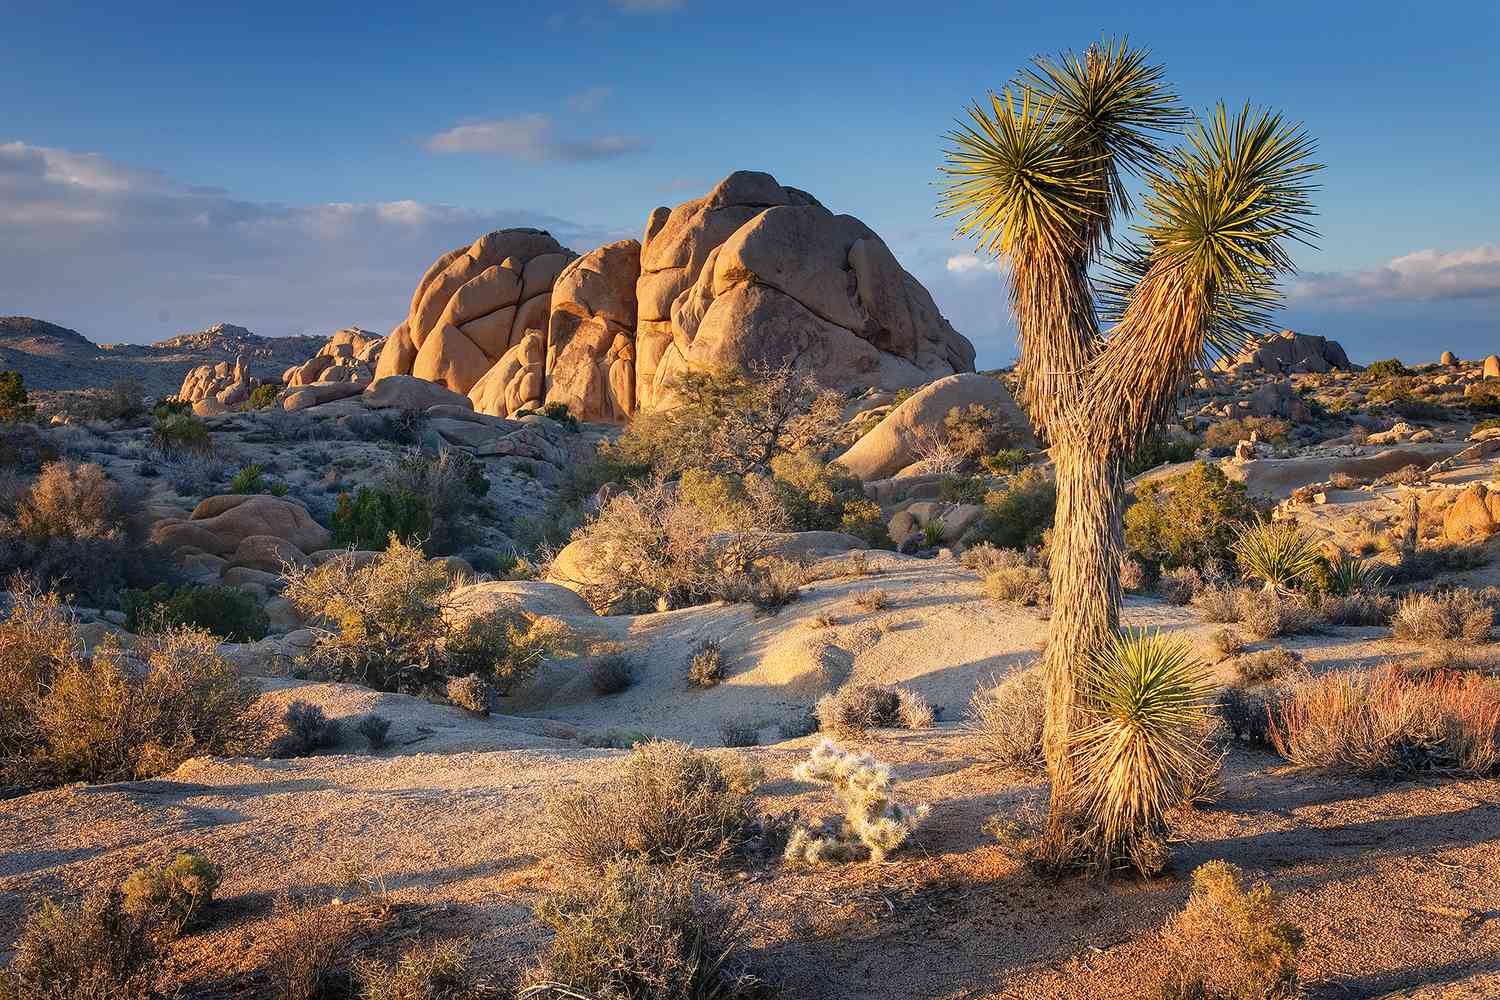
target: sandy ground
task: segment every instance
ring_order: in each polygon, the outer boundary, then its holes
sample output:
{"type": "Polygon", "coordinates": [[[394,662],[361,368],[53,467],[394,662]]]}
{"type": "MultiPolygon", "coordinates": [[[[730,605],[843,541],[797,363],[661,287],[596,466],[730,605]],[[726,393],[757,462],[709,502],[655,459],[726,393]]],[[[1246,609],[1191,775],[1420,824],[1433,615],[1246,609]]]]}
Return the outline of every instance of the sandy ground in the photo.
{"type": "MultiPolygon", "coordinates": [[[[1147,883],[1050,882],[1019,867],[980,829],[985,818],[1040,796],[1041,787],[987,763],[956,720],[975,687],[1028,661],[1046,626],[1032,611],[997,607],[982,600],[977,579],[953,560],[914,561],[891,556],[870,563],[880,573],[820,581],[773,617],[736,605],[578,623],[601,638],[628,640],[639,670],[635,687],[609,699],[587,694],[580,663],[551,666],[532,694],[486,720],[448,706],[341,685],[268,680],[268,701],[305,698],[346,719],[374,710],[393,718],[392,747],[373,755],[347,743],[331,754],[296,760],[194,760],[161,779],[104,786],[73,786],[0,802],[0,942],[12,942],[30,900],[116,881],[136,866],[190,846],[224,862],[226,872],[214,925],[175,947],[173,973],[190,997],[263,997],[277,894],[348,895],[338,871],[347,864],[381,876],[394,910],[378,938],[387,949],[422,933],[473,935],[484,967],[500,975],[529,959],[545,940],[531,907],[568,875],[544,844],[545,802],[559,790],[607,780],[620,751],[581,749],[576,735],[626,727],[713,746],[725,721],[756,718],[768,745],[747,750],[769,771],[758,809],[820,816],[833,808],[822,791],[788,777],[814,739],[776,742],[775,723],[806,711],[818,694],[850,677],[907,684],[945,709],[944,722],[927,732],[881,732],[858,744],[894,764],[905,796],[935,805],[916,845],[886,862],[809,871],[756,862],[729,872],[721,889],[746,910],[755,961],[794,996],[840,998],[1129,997],[1164,961],[1155,932],[1183,904],[1186,874],[1203,861],[1224,857],[1272,883],[1308,936],[1303,967],[1312,997],[1497,997],[1500,989],[1500,788],[1493,781],[1447,780],[1378,784],[1294,771],[1265,753],[1234,749],[1219,802],[1184,817],[1169,876],[1147,883]],[[722,638],[731,676],[709,692],[688,688],[683,675],[692,647],[706,636],[722,638]],[[887,591],[888,608],[863,612],[853,598],[872,586],[887,591]]],[[[1287,641],[1316,670],[1376,664],[1411,652],[1382,629],[1332,629],[1287,641]]],[[[1203,640],[1212,629],[1187,609],[1131,597],[1124,618],[1203,640]]]]}

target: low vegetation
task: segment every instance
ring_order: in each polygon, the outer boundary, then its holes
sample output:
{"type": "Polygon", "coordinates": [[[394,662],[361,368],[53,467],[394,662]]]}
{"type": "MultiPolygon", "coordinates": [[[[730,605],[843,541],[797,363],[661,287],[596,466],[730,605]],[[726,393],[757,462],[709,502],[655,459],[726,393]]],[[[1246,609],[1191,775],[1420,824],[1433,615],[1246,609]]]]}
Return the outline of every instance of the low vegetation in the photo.
{"type": "Polygon", "coordinates": [[[95,888],[74,905],[60,905],[47,899],[27,918],[9,965],[0,972],[0,1000],[151,1000],[158,995],[156,989],[163,962],[152,940],[149,926],[126,909],[119,889],[95,888]]]}
{"type": "Polygon", "coordinates": [[[125,628],[136,634],[186,627],[201,630],[231,642],[255,642],[265,637],[269,628],[269,620],[260,603],[250,594],[236,587],[222,585],[200,586],[186,584],[176,587],[163,583],[146,590],[127,589],[120,593],[120,605],[126,616],[125,628]]]}
{"type": "Polygon", "coordinates": [[[1041,666],[1034,664],[1009,674],[997,684],[976,690],[969,705],[969,727],[980,747],[1002,765],[1022,772],[1037,773],[1045,769],[1042,740],[1045,711],[1045,687],[1041,666]]]}
{"type": "Polygon", "coordinates": [[[1401,600],[1391,621],[1396,639],[1432,646],[1456,643],[1473,645],[1488,642],[1494,622],[1494,609],[1466,587],[1441,592],[1412,594],[1401,600]]]}
{"type": "Polygon", "coordinates": [[[896,727],[911,729],[926,728],[932,724],[934,715],[931,705],[914,692],[901,687],[864,683],[849,683],[822,697],[815,706],[820,729],[848,738],[863,736],[871,729],[896,727]]]}
{"type": "Polygon", "coordinates": [[[1164,571],[1183,566],[1206,567],[1229,562],[1239,526],[1253,521],[1258,512],[1247,496],[1244,485],[1230,481],[1216,465],[1201,462],[1183,473],[1141,486],[1124,516],[1126,549],[1148,565],[1164,571]]]}
{"type": "Polygon", "coordinates": [[[1279,897],[1262,881],[1246,888],[1241,870],[1223,861],[1211,861],[1193,871],[1191,892],[1186,906],[1166,932],[1170,958],[1167,980],[1156,991],[1161,1000],[1288,1000],[1298,994],[1298,958],[1304,941],[1301,930],[1282,916],[1279,897]]]}
{"type": "Polygon", "coordinates": [[[783,855],[789,863],[822,864],[867,860],[879,862],[906,842],[930,811],[929,805],[905,805],[894,796],[890,768],[869,755],[845,751],[832,741],[825,738],[792,773],[796,780],[830,785],[843,811],[840,817],[816,827],[798,826],[792,832],[783,855]]]}

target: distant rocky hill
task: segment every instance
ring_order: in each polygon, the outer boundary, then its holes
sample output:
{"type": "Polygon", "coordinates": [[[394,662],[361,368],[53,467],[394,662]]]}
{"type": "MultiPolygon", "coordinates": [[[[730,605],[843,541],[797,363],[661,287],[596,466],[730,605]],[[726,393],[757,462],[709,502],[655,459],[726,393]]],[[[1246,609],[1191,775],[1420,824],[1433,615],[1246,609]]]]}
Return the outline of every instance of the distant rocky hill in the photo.
{"type": "Polygon", "coordinates": [[[29,388],[44,391],[65,391],[107,386],[123,378],[139,379],[151,395],[161,396],[176,392],[188,371],[196,367],[245,357],[250,374],[263,379],[277,379],[287,367],[304,362],[321,348],[328,338],[319,336],[265,337],[233,324],[220,323],[199,332],[186,333],[149,345],[123,344],[98,345],[71,329],[30,317],[0,317],[0,370],[19,370],[29,388]]]}

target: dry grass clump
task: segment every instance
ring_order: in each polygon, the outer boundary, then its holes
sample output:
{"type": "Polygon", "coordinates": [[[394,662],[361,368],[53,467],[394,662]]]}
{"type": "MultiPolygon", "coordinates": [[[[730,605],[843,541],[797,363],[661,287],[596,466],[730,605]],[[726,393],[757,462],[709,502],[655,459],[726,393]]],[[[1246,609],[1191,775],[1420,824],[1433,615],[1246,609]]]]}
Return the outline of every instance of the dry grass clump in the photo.
{"type": "Polygon", "coordinates": [[[448,679],[446,687],[446,697],[454,704],[468,711],[481,715],[488,715],[494,692],[488,682],[478,675],[472,674],[448,679]]]}
{"type": "Polygon", "coordinates": [[[591,688],[600,696],[609,696],[621,693],[629,689],[635,681],[636,669],[635,662],[628,654],[621,652],[613,652],[600,656],[589,665],[588,676],[591,688]]]}
{"type": "Polygon", "coordinates": [[[856,593],[853,597],[853,601],[856,607],[867,613],[874,613],[890,608],[891,600],[888,592],[881,588],[867,588],[856,593]]]}
{"type": "Polygon", "coordinates": [[[1316,608],[1305,598],[1299,595],[1282,593],[1274,590],[1249,591],[1240,591],[1236,601],[1241,602],[1242,623],[1252,636],[1263,641],[1278,637],[1300,634],[1315,628],[1321,621],[1316,608]]]}
{"type": "Polygon", "coordinates": [[[1205,582],[1194,591],[1187,602],[1197,611],[1205,621],[1215,623],[1237,623],[1243,621],[1246,610],[1253,600],[1253,592],[1245,588],[1237,588],[1223,581],[1205,582]]]}
{"type": "Polygon", "coordinates": [[[999,549],[989,562],[983,585],[986,596],[997,603],[1046,607],[1050,605],[1051,597],[1050,575],[1046,560],[1039,550],[1033,549],[1022,551],[999,549]]]}
{"type": "Polygon", "coordinates": [[[606,865],[601,878],[586,880],[543,901],[537,916],[555,932],[548,953],[528,976],[522,996],[542,998],[597,998],[611,1000],[748,1000],[771,995],[762,982],[747,972],[738,952],[744,926],[736,911],[695,884],[692,873],[681,868],[646,865],[638,859],[620,858],[606,865]]]}
{"type": "Polygon", "coordinates": [[[1454,643],[1476,644],[1488,642],[1494,622],[1494,609],[1468,588],[1458,588],[1450,591],[1409,595],[1401,600],[1392,619],[1393,632],[1397,639],[1431,645],[1454,643]]]}
{"type": "Polygon", "coordinates": [[[125,909],[119,890],[99,888],[92,890],[76,905],[62,906],[47,900],[27,918],[9,965],[0,972],[0,1000],[148,1000],[158,995],[154,987],[162,965],[146,924],[125,909]]]}
{"type": "Polygon", "coordinates": [[[1184,565],[1163,572],[1157,582],[1157,592],[1162,598],[1175,605],[1185,606],[1193,602],[1194,598],[1205,585],[1205,577],[1196,567],[1184,565]]]}
{"type": "Polygon", "coordinates": [[[164,938],[173,938],[201,924],[221,879],[220,869],[200,853],[188,851],[180,853],[169,862],[135,869],[121,885],[124,910],[139,920],[160,931],[164,938]]]}
{"type": "Polygon", "coordinates": [[[281,926],[272,955],[270,972],[275,1000],[317,1000],[348,995],[351,984],[347,958],[355,931],[349,907],[297,902],[284,895],[277,898],[275,912],[281,926]]]}
{"type": "Polygon", "coordinates": [[[1348,771],[1371,777],[1391,777],[1432,770],[1490,776],[1500,769],[1500,681],[1473,674],[1444,673],[1429,677],[1416,677],[1390,666],[1373,673],[1335,672],[1298,684],[1278,698],[1271,707],[1271,740],[1278,753],[1296,765],[1348,771]]]}
{"type": "Polygon", "coordinates": [[[976,690],[969,705],[969,729],[981,747],[1003,765],[1020,771],[1039,772],[1045,769],[1042,740],[1045,711],[1045,685],[1041,666],[1034,664],[1007,676],[997,684],[976,690]]]}
{"type": "Polygon", "coordinates": [[[624,760],[619,775],[599,789],[562,795],[550,804],[551,834],[558,851],[571,860],[599,868],[621,853],[657,862],[696,862],[717,860],[738,844],[749,818],[751,771],[722,755],[697,751],[682,743],[652,740],[637,745],[624,760]]]}
{"type": "Polygon", "coordinates": [[[118,537],[125,531],[127,509],[119,487],[98,464],[61,461],[45,465],[28,494],[17,504],[16,525],[24,533],[33,537],[55,536],[70,537],[118,537]]]}
{"type": "Polygon", "coordinates": [[[336,746],[342,737],[342,724],[337,720],[329,719],[322,707],[298,698],[288,705],[282,716],[284,731],[272,742],[269,752],[272,757],[289,758],[306,756],[336,746]]]}
{"type": "Polygon", "coordinates": [[[1121,589],[1127,592],[1139,592],[1145,590],[1148,583],[1148,576],[1146,568],[1137,558],[1125,557],[1120,561],[1119,578],[1121,589]]]}
{"type": "Polygon", "coordinates": [[[1164,1000],[1282,1000],[1298,995],[1297,959],[1304,939],[1301,930],[1281,916],[1279,897],[1262,881],[1246,889],[1239,868],[1218,859],[1196,868],[1187,905],[1166,933],[1171,956],[1169,975],[1157,994],[1164,1000]]]}
{"type": "Polygon", "coordinates": [[[864,736],[869,729],[896,727],[912,729],[925,728],[932,724],[935,713],[931,705],[914,692],[894,686],[851,682],[820,698],[815,710],[821,729],[849,738],[864,736]]]}
{"type": "Polygon", "coordinates": [[[1226,628],[1220,628],[1211,633],[1209,640],[1210,646],[1220,660],[1237,655],[1243,650],[1244,642],[1241,636],[1233,630],[1226,628]]]}
{"type": "Polygon", "coordinates": [[[793,830],[783,855],[788,861],[815,864],[868,860],[879,862],[905,842],[931,809],[928,805],[907,806],[893,796],[890,768],[867,754],[848,753],[826,738],[815,747],[807,760],[795,767],[792,776],[798,780],[830,784],[844,811],[837,823],[826,823],[818,828],[799,826],[793,830]]]}
{"type": "Polygon", "coordinates": [[[722,682],[726,675],[726,666],[721,650],[721,642],[716,639],[705,639],[695,650],[690,660],[687,673],[687,680],[690,686],[701,688],[713,687],[722,682]]]}
{"type": "Polygon", "coordinates": [[[398,961],[393,964],[367,958],[356,959],[351,967],[360,1000],[472,1000],[493,994],[481,991],[481,982],[469,969],[472,946],[466,939],[413,944],[403,952],[398,961]]]}
{"type": "Polygon", "coordinates": [[[1234,663],[1236,675],[1240,682],[1247,684],[1263,683],[1281,680],[1306,671],[1301,655],[1281,647],[1275,647],[1238,656],[1234,663]]]}
{"type": "Polygon", "coordinates": [[[1381,626],[1389,624],[1397,608],[1397,602],[1392,598],[1382,594],[1363,591],[1357,591],[1342,595],[1327,593],[1320,595],[1317,606],[1319,616],[1329,625],[1350,626],[1381,626]]]}

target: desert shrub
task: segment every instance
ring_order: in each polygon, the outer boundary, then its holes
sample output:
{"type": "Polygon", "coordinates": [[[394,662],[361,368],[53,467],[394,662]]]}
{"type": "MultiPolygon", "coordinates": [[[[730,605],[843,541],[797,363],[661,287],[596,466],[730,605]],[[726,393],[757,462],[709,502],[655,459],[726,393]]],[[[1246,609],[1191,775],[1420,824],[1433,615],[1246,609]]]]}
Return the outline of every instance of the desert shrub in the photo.
{"type": "Polygon", "coordinates": [[[30,423],[11,424],[0,418],[0,468],[20,472],[35,472],[48,463],[57,461],[60,456],[59,451],[51,437],[40,428],[30,423]]]}
{"type": "Polygon", "coordinates": [[[1279,688],[1249,688],[1239,685],[1229,685],[1221,690],[1215,709],[1234,738],[1243,739],[1260,746],[1268,746],[1271,741],[1270,705],[1279,694],[1279,688]]]}
{"type": "Polygon", "coordinates": [[[262,410],[274,405],[283,387],[279,382],[267,382],[259,385],[251,391],[244,405],[246,410],[262,410]]]}
{"type": "Polygon", "coordinates": [[[853,594],[853,601],[856,607],[867,613],[875,613],[890,608],[890,594],[882,588],[865,588],[853,594]]]}
{"type": "Polygon", "coordinates": [[[775,456],[799,452],[819,453],[835,442],[841,426],[842,397],[821,388],[809,374],[789,366],[771,367],[757,363],[747,372],[729,368],[681,373],[668,387],[674,406],[643,414],[631,421],[615,448],[625,462],[649,465],[661,476],[674,476],[689,468],[735,476],[768,471],[775,456]]]}
{"type": "Polygon", "coordinates": [[[873,545],[889,546],[889,537],[877,503],[872,512],[859,480],[838,466],[821,460],[814,453],[804,452],[778,454],[770,460],[771,486],[785,513],[785,529],[795,531],[825,530],[849,532],[873,545]]]}
{"type": "Polygon", "coordinates": [[[792,773],[795,780],[829,784],[844,811],[839,820],[815,827],[797,825],[789,838],[784,855],[786,861],[815,864],[868,860],[879,862],[906,842],[931,809],[926,804],[909,806],[894,797],[890,769],[872,756],[844,751],[834,742],[825,738],[792,773]]]}
{"type": "Polygon", "coordinates": [[[725,748],[740,748],[756,746],[759,742],[759,727],[753,723],[735,720],[723,724],[720,729],[720,741],[725,748]]]}
{"type": "Polygon", "coordinates": [[[602,876],[548,897],[538,909],[538,918],[555,931],[548,952],[527,978],[537,990],[552,990],[555,996],[584,996],[612,1000],[747,1000],[771,995],[759,980],[747,973],[738,955],[743,923],[730,907],[698,888],[686,869],[649,865],[624,857],[609,864],[602,876]]]}
{"type": "Polygon", "coordinates": [[[1148,874],[1160,870],[1165,860],[1164,836],[1169,812],[1184,803],[1218,762],[1206,749],[1214,689],[1206,671],[1183,640],[1144,630],[1122,632],[1099,647],[1090,658],[1081,678],[1082,721],[1069,738],[1076,782],[1072,807],[1088,826],[1078,849],[1085,864],[1105,870],[1123,861],[1148,874]]]}
{"type": "Polygon", "coordinates": [[[32,421],[36,415],[36,407],[30,398],[21,373],[7,370],[0,372],[0,422],[7,424],[14,424],[32,421]]]}
{"type": "Polygon", "coordinates": [[[1319,596],[1317,607],[1318,614],[1327,624],[1349,626],[1375,626],[1389,624],[1396,610],[1397,602],[1391,597],[1366,591],[1358,591],[1342,596],[1328,592],[1319,596]]]}
{"type": "Polygon", "coordinates": [[[1156,587],[1158,595],[1172,604],[1182,606],[1190,604],[1206,583],[1204,576],[1195,566],[1177,566],[1161,574],[1157,581],[1156,587]]]}
{"type": "Polygon", "coordinates": [[[405,950],[394,964],[370,958],[358,958],[352,963],[351,970],[361,1000],[479,1000],[480,979],[468,968],[472,947],[467,940],[415,943],[405,950]]]}
{"type": "Polygon", "coordinates": [[[513,616],[478,616],[460,626],[447,629],[440,651],[440,666],[444,673],[455,675],[477,675],[500,697],[506,696],[532,677],[545,659],[572,649],[574,636],[571,631],[561,620],[526,614],[513,616]]]}
{"type": "Polygon", "coordinates": [[[1240,620],[1251,636],[1262,641],[1283,636],[1300,634],[1314,629],[1321,621],[1315,605],[1301,596],[1280,594],[1274,591],[1240,589],[1235,592],[1235,600],[1240,610],[1240,620]]]}
{"type": "Polygon", "coordinates": [[[1493,775],[1500,767],[1500,682],[1473,674],[1440,673],[1429,677],[1415,677],[1389,666],[1373,673],[1333,672],[1295,685],[1271,704],[1272,742],[1278,753],[1296,765],[1348,771],[1370,777],[1397,777],[1428,770],[1458,771],[1483,776],[1493,775]]]}
{"type": "Polygon", "coordinates": [[[1303,943],[1302,931],[1281,916],[1279,897],[1262,881],[1246,889],[1239,868],[1217,859],[1195,869],[1187,905],[1166,933],[1171,958],[1166,982],[1158,985],[1162,1000],[1280,1000],[1298,995],[1297,958],[1303,943]]]}
{"type": "Polygon", "coordinates": [[[201,925],[221,879],[220,869],[200,853],[188,851],[177,854],[170,862],[137,868],[121,884],[124,910],[167,938],[174,938],[185,931],[201,925]]]}
{"type": "Polygon", "coordinates": [[[1256,593],[1248,588],[1237,588],[1221,580],[1200,585],[1191,598],[1189,604],[1209,623],[1238,623],[1245,619],[1247,609],[1256,599],[1256,593]]]}
{"type": "Polygon", "coordinates": [[[1309,586],[1318,580],[1324,564],[1316,543],[1293,522],[1281,521],[1258,521],[1239,528],[1231,548],[1244,578],[1262,581],[1269,587],[1285,590],[1309,586]]]}
{"type": "Polygon", "coordinates": [[[477,675],[471,674],[448,679],[446,686],[446,696],[454,704],[469,711],[482,715],[488,715],[494,692],[487,680],[477,675]]]}
{"type": "Polygon", "coordinates": [[[423,545],[432,531],[432,514],[426,500],[414,493],[371,487],[360,487],[354,495],[340,494],[330,523],[334,546],[362,549],[379,549],[394,535],[405,544],[423,545]]]}
{"type": "Polygon", "coordinates": [[[654,862],[694,862],[718,860],[739,843],[749,819],[750,789],[744,786],[742,768],[727,766],[725,755],[700,752],[682,743],[650,739],[634,747],[622,763],[620,774],[595,790],[561,795],[550,803],[551,835],[558,852],[573,861],[599,868],[620,854],[635,855],[654,862]]]}
{"type": "Polygon", "coordinates": [[[182,451],[163,454],[160,458],[160,473],[177,494],[184,497],[201,497],[222,491],[221,487],[232,474],[231,466],[225,459],[211,451],[182,451]]]}
{"type": "Polygon", "coordinates": [[[924,729],[933,725],[937,716],[937,711],[933,705],[922,697],[909,689],[896,687],[899,703],[897,718],[901,727],[909,730],[924,729]]]}
{"type": "Polygon", "coordinates": [[[158,400],[151,409],[151,414],[154,419],[163,419],[170,416],[191,415],[193,405],[191,401],[175,396],[170,396],[158,400]]]}
{"type": "Polygon", "coordinates": [[[938,499],[946,503],[982,505],[988,492],[987,480],[977,476],[948,476],[939,481],[938,499]]]}
{"type": "Polygon", "coordinates": [[[771,614],[799,598],[806,575],[806,568],[802,563],[778,556],[770,556],[752,568],[751,572],[744,576],[740,585],[726,585],[722,595],[726,600],[746,600],[760,612],[771,614]]]}
{"type": "Polygon", "coordinates": [[[574,533],[574,542],[586,547],[588,565],[582,566],[577,588],[595,608],[605,612],[666,610],[704,603],[727,593],[747,593],[769,544],[768,534],[784,525],[782,508],[758,476],[745,481],[742,501],[708,513],[694,502],[699,496],[690,489],[687,496],[671,484],[660,480],[635,486],[612,497],[596,515],[574,533]]]}
{"type": "Polygon", "coordinates": [[[386,745],[391,724],[391,719],[377,714],[371,713],[361,717],[355,726],[355,731],[366,740],[370,750],[380,750],[386,745]]]}
{"type": "Polygon", "coordinates": [[[1126,592],[1140,592],[1146,590],[1149,575],[1145,567],[1140,561],[1130,557],[1125,557],[1120,560],[1119,571],[1119,580],[1122,590],[1126,592]]]}
{"type": "Polygon", "coordinates": [[[1238,656],[1234,663],[1236,675],[1240,682],[1250,684],[1278,681],[1295,674],[1306,672],[1301,655],[1282,647],[1275,647],[1238,656]]]}
{"type": "Polygon", "coordinates": [[[410,448],[380,474],[379,486],[393,497],[415,497],[427,514],[427,524],[422,533],[426,549],[432,554],[451,554],[473,539],[474,531],[467,519],[490,489],[490,484],[479,461],[465,450],[444,448],[433,454],[410,448]]]}
{"type": "Polygon", "coordinates": [[[255,642],[265,637],[269,628],[268,616],[253,596],[239,588],[225,585],[200,586],[185,584],[175,588],[164,583],[146,590],[128,589],[121,591],[119,598],[121,609],[126,615],[126,629],[136,634],[182,627],[200,629],[231,642],[255,642]]]}
{"type": "Polygon", "coordinates": [[[121,538],[126,531],[128,512],[119,487],[98,464],[61,461],[46,465],[29,491],[18,503],[15,516],[16,527],[30,538],[62,537],[67,538],[121,538]]]}
{"type": "Polygon", "coordinates": [[[980,746],[1000,764],[1020,771],[1039,772],[1045,769],[1042,741],[1045,714],[1045,683],[1041,666],[1034,664],[1008,675],[997,684],[976,690],[969,705],[969,729],[980,746]]]}
{"type": "Polygon", "coordinates": [[[1218,657],[1222,659],[1238,655],[1243,650],[1244,644],[1243,640],[1237,632],[1227,628],[1220,628],[1211,633],[1209,640],[1210,646],[1218,657]]]}
{"type": "Polygon", "coordinates": [[[281,925],[273,950],[270,974],[275,1000],[329,1000],[349,996],[351,984],[347,961],[354,930],[349,907],[296,902],[283,895],[276,900],[275,913],[281,925]]]}
{"type": "Polygon", "coordinates": [[[151,446],[164,453],[205,452],[212,450],[213,444],[209,430],[203,422],[187,412],[172,412],[156,416],[153,421],[150,434],[151,446]]]}
{"type": "Polygon", "coordinates": [[[155,985],[161,962],[144,923],[125,910],[119,890],[96,888],[74,906],[63,906],[47,900],[26,919],[9,966],[0,972],[0,1000],[149,1000],[157,995],[155,985]]]}
{"type": "Polygon", "coordinates": [[[1409,370],[1397,357],[1375,361],[1364,369],[1363,380],[1374,381],[1409,375],[1409,370]]]}
{"type": "Polygon", "coordinates": [[[635,681],[636,669],[634,661],[629,655],[622,653],[609,653],[595,659],[588,667],[589,684],[596,694],[603,696],[619,694],[630,688],[635,681]]]}
{"type": "Polygon", "coordinates": [[[1273,417],[1250,416],[1242,418],[1233,418],[1217,421],[1206,429],[1203,436],[1203,444],[1210,449],[1232,449],[1240,440],[1248,440],[1254,432],[1260,440],[1276,443],[1285,441],[1291,432],[1291,426],[1287,421],[1273,417]]]}
{"type": "Polygon", "coordinates": [[[1051,599],[1051,583],[1048,568],[1042,564],[1033,552],[1027,552],[1025,556],[1010,563],[994,565],[984,578],[983,587],[986,596],[997,603],[1027,606],[1049,606],[1051,599]]]}
{"type": "Polygon", "coordinates": [[[708,639],[700,643],[693,653],[688,666],[687,679],[690,686],[702,688],[714,687],[724,679],[726,672],[726,666],[723,659],[719,639],[708,639]]]}
{"type": "Polygon", "coordinates": [[[1477,644],[1487,642],[1494,622],[1494,609],[1468,588],[1458,588],[1450,591],[1409,595],[1401,600],[1392,619],[1393,632],[1397,639],[1429,645],[1452,643],[1477,644]]]}
{"type": "Polygon", "coordinates": [[[845,501],[837,530],[857,537],[873,547],[888,549],[891,545],[887,521],[878,502],[868,499],[852,499],[845,501]]]}
{"type": "Polygon", "coordinates": [[[273,742],[270,753],[274,757],[287,758],[304,756],[336,746],[342,737],[342,724],[337,720],[329,719],[321,707],[303,700],[299,699],[291,702],[284,711],[282,718],[284,732],[273,742]]]}
{"type": "Polygon", "coordinates": [[[1040,546],[1045,532],[1052,526],[1056,505],[1056,486],[1040,469],[1025,469],[1012,476],[1001,488],[986,495],[984,514],[968,536],[972,542],[988,542],[1000,548],[1021,549],[1040,546]]]}
{"type": "Polygon", "coordinates": [[[960,564],[966,568],[975,571],[981,578],[998,565],[1009,565],[1004,560],[1009,556],[1014,554],[1014,550],[1003,550],[988,542],[979,542],[965,549],[960,556],[960,564]]]}
{"type": "Polygon", "coordinates": [[[236,494],[268,494],[276,496],[283,496],[289,491],[285,483],[267,480],[264,475],[264,467],[258,463],[252,463],[243,467],[230,481],[229,492],[236,494]]]}
{"type": "Polygon", "coordinates": [[[1193,459],[1202,442],[1200,438],[1181,429],[1154,433],[1141,443],[1125,464],[1125,475],[1131,477],[1165,464],[1173,464],[1193,459]]]}
{"type": "Polygon", "coordinates": [[[1028,464],[1030,457],[1026,450],[1022,448],[1007,448],[998,451],[992,455],[983,456],[980,460],[981,466],[989,473],[993,475],[1010,475],[1018,472],[1028,464]]]}
{"type": "Polygon", "coordinates": [[[851,683],[825,695],[817,702],[816,711],[821,729],[847,737],[864,735],[868,729],[895,726],[899,720],[900,698],[894,687],[864,683],[851,683]]]}
{"type": "Polygon", "coordinates": [[[6,783],[27,786],[56,784],[74,780],[113,781],[149,777],[169,770],[190,757],[209,754],[232,755],[254,745],[261,733],[250,711],[256,693],[217,652],[217,639],[203,632],[179,629],[140,638],[133,647],[104,643],[88,658],[71,641],[57,642],[57,605],[45,597],[21,602],[3,627],[1,643],[19,654],[20,663],[7,670],[4,713],[7,749],[0,776],[6,783]],[[38,642],[56,643],[43,653],[38,642]]]}
{"type": "Polygon", "coordinates": [[[1217,466],[1201,462],[1179,475],[1142,485],[1137,491],[1135,501],[1125,513],[1125,543],[1129,552],[1149,564],[1165,570],[1180,566],[1200,566],[1228,561],[1237,527],[1255,518],[1255,506],[1247,499],[1244,484],[1231,482],[1217,466]]]}

